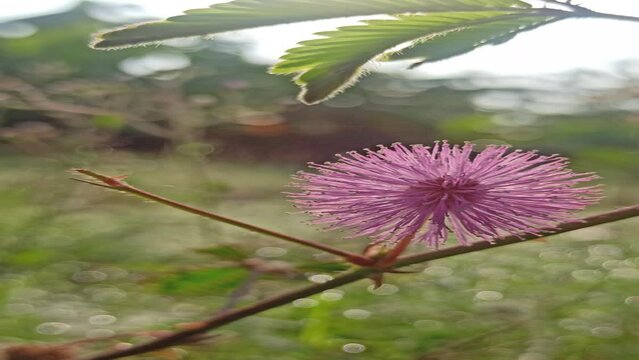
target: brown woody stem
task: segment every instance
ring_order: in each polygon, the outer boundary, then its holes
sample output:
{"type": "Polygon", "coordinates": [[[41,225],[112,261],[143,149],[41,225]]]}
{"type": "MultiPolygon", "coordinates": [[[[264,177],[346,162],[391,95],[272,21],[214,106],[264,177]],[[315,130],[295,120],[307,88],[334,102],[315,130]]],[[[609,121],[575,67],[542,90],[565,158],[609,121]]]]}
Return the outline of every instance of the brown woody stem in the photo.
{"type": "MultiPolygon", "coordinates": [[[[111,360],[144,353],[177,345],[186,342],[190,338],[227,324],[270,309],[287,304],[297,299],[309,296],[366,278],[373,274],[385,271],[368,267],[353,270],[324,283],[311,285],[274,296],[245,307],[239,308],[214,316],[203,321],[196,327],[176,332],[167,336],[119,350],[113,350],[87,357],[83,360],[111,360]]],[[[457,255],[523,242],[540,238],[541,236],[529,234],[523,234],[519,236],[510,236],[495,240],[492,244],[487,242],[478,242],[468,246],[455,246],[434,251],[429,251],[402,257],[393,264],[392,268],[396,268],[457,255]]],[[[639,216],[639,204],[584,218],[579,221],[574,221],[563,223],[554,228],[543,231],[548,236],[639,216]]]]}

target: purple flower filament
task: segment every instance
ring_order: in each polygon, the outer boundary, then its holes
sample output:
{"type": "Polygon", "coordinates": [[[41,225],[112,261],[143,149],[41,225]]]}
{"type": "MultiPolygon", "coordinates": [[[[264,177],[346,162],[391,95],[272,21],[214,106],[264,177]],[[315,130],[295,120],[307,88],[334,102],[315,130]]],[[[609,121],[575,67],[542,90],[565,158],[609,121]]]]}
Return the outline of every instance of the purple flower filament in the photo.
{"type": "Polygon", "coordinates": [[[556,155],[544,156],[533,151],[509,150],[509,146],[490,145],[473,157],[473,144],[467,143],[462,146],[451,146],[444,140],[431,148],[420,145],[407,146],[397,143],[388,148],[381,146],[376,152],[365,148],[365,155],[353,151],[339,156],[337,161],[310,165],[316,172],[299,172],[294,178],[293,186],[299,187],[302,192],[288,194],[297,207],[316,217],[312,222],[330,229],[351,229],[354,237],[365,236],[376,242],[394,243],[408,236],[433,246],[443,244],[452,230],[460,244],[468,244],[474,240],[490,241],[505,235],[530,233],[537,234],[539,230],[560,222],[573,219],[572,213],[600,200],[600,189],[596,186],[576,186],[598,178],[594,173],[574,173],[568,167],[567,159],[556,155]]]}

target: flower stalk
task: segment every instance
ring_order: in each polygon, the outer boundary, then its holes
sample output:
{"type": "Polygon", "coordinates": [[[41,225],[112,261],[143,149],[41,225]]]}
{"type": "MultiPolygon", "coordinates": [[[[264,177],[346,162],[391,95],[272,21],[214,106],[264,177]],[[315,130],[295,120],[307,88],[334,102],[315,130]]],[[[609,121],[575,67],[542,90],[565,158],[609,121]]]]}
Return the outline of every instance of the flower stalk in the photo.
{"type": "Polygon", "coordinates": [[[216,221],[232,225],[253,232],[306,246],[338,256],[353,264],[361,266],[371,266],[374,262],[373,260],[364,256],[327,245],[308,240],[295,237],[227,217],[164,197],[146,191],[133,186],[123,181],[127,176],[108,176],[86,169],[72,169],[73,172],[78,173],[99,181],[97,182],[74,178],[74,180],[109,189],[128,193],[196,215],[216,221]]]}

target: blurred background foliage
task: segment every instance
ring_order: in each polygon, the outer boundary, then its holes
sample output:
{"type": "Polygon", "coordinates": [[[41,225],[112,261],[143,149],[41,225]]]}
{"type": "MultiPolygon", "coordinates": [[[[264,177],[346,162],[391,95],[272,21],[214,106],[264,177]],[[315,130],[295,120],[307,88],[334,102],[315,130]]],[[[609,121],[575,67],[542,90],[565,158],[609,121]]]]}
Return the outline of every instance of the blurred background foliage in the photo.
{"type": "MultiPolygon", "coordinates": [[[[307,161],[330,161],[334,153],[395,142],[428,143],[438,139],[482,144],[501,143],[569,156],[577,171],[596,171],[604,177],[607,199],[596,211],[637,202],[639,163],[639,62],[623,61],[611,72],[575,72],[538,78],[506,78],[476,74],[450,79],[422,80],[377,73],[336,99],[309,108],[295,101],[296,88],[286,78],[267,75],[264,67],[243,60],[244,43],[195,39],[169,41],[163,46],[108,52],[92,51],[85,45],[91,33],[126,20],[130,7],[85,2],[67,12],[0,24],[0,312],[0,343],[4,345],[27,342],[54,342],[111,337],[78,345],[81,351],[154,337],[161,331],[182,327],[222,307],[251,302],[288,287],[324,281],[345,268],[332,258],[134,199],[68,181],[67,168],[88,166],[106,173],[133,175],[132,182],[150,190],[267,227],[359,251],[366,241],[344,241],[303,224],[282,196],[290,174],[302,168],[307,161]]],[[[160,359],[504,359],[634,359],[638,357],[639,273],[639,246],[636,242],[636,219],[558,236],[552,239],[440,261],[413,269],[416,274],[388,276],[388,283],[376,290],[362,282],[295,303],[225,327],[204,343],[148,356],[160,359]]]]}

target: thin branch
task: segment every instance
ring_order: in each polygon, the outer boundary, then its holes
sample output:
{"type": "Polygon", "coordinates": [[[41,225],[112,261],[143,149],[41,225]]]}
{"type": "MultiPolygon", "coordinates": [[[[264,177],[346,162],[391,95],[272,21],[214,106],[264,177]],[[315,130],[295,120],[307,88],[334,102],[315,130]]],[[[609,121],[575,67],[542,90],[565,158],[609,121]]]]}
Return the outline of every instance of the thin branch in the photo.
{"type": "Polygon", "coordinates": [[[74,169],[73,171],[97,180],[102,183],[98,183],[79,179],[75,179],[89,184],[107,188],[132,194],[159,203],[190,213],[220,222],[235,226],[253,232],[277,238],[327,252],[342,257],[346,260],[354,264],[364,266],[370,266],[374,264],[373,260],[358,254],[347,251],[324,244],[308,240],[298,238],[278,232],[260,227],[185,204],[145,191],[130,185],[122,180],[126,177],[120,176],[108,176],[85,169],[74,169]]]}
{"type": "Polygon", "coordinates": [[[613,14],[597,12],[574,4],[570,4],[558,1],[550,0],[543,0],[550,3],[552,3],[569,7],[571,11],[552,8],[538,8],[531,10],[531,13],[542,16],[554,16],[565,19],[570,18],[596,18],[626,21],[639,22],[639,17],[613,14]]]}
{"type": "MultiPolygon", "coordinates": [[[[137,345],[121,350],[113,350],[87,357],[83,360],[111,360],[144,353],[168,347],[174,346],[193,336],[202,334],[219,327],[264,311],[287,304],[297,299],[314,295],[326,290],[336,288],[368,277],[373,274],[383,272],[383,270],[368,267],[353,270],[324,283],[310,285],[306,287],[277,295],[245,307],[234,309],[202,321],[199,326],[174,333],[168,336],[137,345]]],[[[542,236],[527,234],[516,236],[510,236],[500,239],[496,239],[493,244],[486,242],[480,242],[467,246],[456,246],[435,251],[429,251],[399,258],[393,266],[396,268],[457,255],[523,242],[540,238],[542,236]]],[[[543,232],[548,236],[639,216],[639,204],[588,217],[575,221],[563,223],[552,229],[547,229],[543,232]]]]}
{"type": "Polygon", "coordinates": [[[616,20],[624,21],[639,22],[639,17],[630,16],[613,14],[604,13],[588,10],[589,11],[583,13],[578,17],[585,17],[596,18],[616,20]]]}

